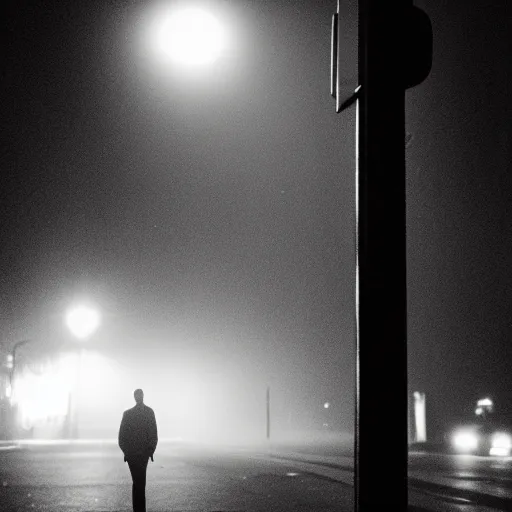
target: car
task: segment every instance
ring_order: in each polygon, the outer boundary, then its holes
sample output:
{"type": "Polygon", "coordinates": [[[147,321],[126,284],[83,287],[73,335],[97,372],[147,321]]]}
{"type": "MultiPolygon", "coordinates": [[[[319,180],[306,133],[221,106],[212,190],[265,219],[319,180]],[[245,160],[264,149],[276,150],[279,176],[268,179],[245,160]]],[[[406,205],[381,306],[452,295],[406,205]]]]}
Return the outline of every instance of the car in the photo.
{"type": "Polygon", "coordinates": [[[489,423],[487,424],[475,424],[457,427],[452,433],[450,437],[451,448],[458,453],[474,454],[484,456],[510,456],[512,452],[512,429],[506,426],[489,423]]]}

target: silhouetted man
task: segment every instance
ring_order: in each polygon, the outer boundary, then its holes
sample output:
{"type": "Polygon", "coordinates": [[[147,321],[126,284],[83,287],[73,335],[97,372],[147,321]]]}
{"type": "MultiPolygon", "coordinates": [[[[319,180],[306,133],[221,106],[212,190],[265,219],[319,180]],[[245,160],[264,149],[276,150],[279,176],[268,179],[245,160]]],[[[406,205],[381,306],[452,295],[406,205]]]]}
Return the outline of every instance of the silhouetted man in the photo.
{"type": "Polygon", "coordinates": [[[131,474],[133,483],[132,490],[133,512],[146,512],[145,490],[146,484],[146,474],[149,457],[153,462],[153,455],[157,445],[158,440],[156,420],[154,411],[143,403],[144,395],[142,389],[137,389],[134,393],[136,404],[133,408],[126,410],[123,414],[119,432],[119,445],[124,454],[124,459],[128,464],[131,474]]]}

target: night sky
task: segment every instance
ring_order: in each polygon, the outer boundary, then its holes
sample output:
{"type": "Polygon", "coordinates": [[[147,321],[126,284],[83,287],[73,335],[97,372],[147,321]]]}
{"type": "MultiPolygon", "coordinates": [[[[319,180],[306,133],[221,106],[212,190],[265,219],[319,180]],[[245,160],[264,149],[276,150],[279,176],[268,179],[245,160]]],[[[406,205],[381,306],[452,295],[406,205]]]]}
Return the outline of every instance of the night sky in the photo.
{"type": "MultiPolygon", "coordinates": [[[[233,386],[246,386],[263,396],[266,385],[306,415],[326,400],[333,402],[338,426],[352,429],[354,396],[354,195],[355,109],[336,115],[329,91],[330,19],[337,2],[222,1],[206,3],[231,30],[233,44],[215,65],[195,72],[177,69],[156,59],[148,42],[152,25],[165,2],[12,2],[2,30],[7,38],[3,69],[1,114],[4,142],[0,204],[2,218],[0,336],[8,344],[30,336],[44,345],[67,337],[61,321],[68,304],[80,298],[92,299],[102,312],[103,325],[94,342],[103,353],[120,361],[132,358],[146,373],[186,356],[189,365],[232,376],[233,386]]],[[[512,412],[511,271],[512,235],[510,224],[512,201],[509,10],[506,1],[417,2],[431,16],[434,32],[434,63],[430,78],[407,94],[407,130],[412,136],[407,148],[409,331],[410,388],[425,391],[432,422],[469,410],[480,394],[491,394],[512,412]]],[[[343,3],[346,28],[355,27],[355,1],[343,3]]],[[[346,88],[355,87],[356,62],[347,62],[346,88]]],[[[355,32],[345,37],[355,54],[355,32]]]]}

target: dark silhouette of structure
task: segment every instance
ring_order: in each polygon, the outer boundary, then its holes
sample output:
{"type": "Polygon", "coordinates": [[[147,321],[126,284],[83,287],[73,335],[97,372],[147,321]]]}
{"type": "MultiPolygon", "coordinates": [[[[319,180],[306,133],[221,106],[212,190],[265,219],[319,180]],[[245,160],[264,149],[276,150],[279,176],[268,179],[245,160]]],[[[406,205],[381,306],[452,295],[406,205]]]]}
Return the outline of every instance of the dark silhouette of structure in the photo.
{"type": "Polygon", "coordinates": [[[146,484],[146,474],[149,458],[154,461],[153,457],[158,441],[156,418],[153,410],[144,404],[144,395],[142,389],[137,389],[134,393],[136,404],[133,408],[126,410],[123,414],[118,437],[119,445],[124,454],[124,459],[128,464],[131,474],[133,483],[132,488],[133,512],[146,512],[146,504],[145,492],[146,484]]]}

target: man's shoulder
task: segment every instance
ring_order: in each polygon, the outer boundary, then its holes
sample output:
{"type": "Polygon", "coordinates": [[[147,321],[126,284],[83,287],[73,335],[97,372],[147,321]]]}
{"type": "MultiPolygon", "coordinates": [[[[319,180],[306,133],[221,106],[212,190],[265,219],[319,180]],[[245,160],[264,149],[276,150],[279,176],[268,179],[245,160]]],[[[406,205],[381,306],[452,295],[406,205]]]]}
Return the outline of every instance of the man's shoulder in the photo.
{"type": "Polygon", "coordinates": [[[143,403],[142,408],[139,404],[129,409],[125,410],[123,414],[129,416],[135,414],[141,414],[139,413],[148,414],[153,414],[154,416],[154,412],[152,408],[144,404],[143,403]]]}
{"type": "Polygon", "coordinates": [[[150,414],[154,415],[154,410],[150,407],[144,404],[144,409],[146,413],[146,414],[150,414]]]}

